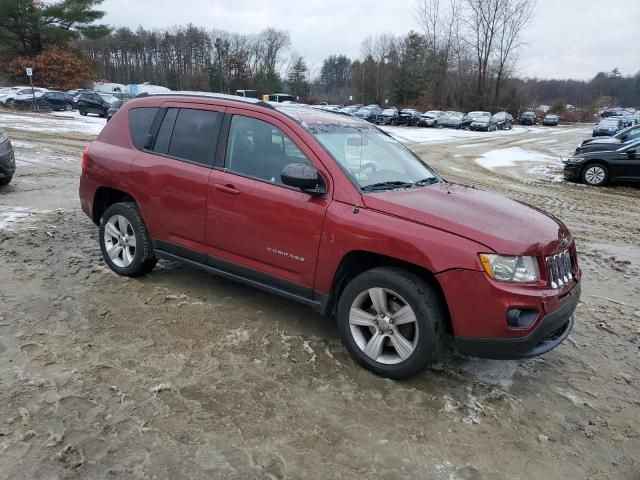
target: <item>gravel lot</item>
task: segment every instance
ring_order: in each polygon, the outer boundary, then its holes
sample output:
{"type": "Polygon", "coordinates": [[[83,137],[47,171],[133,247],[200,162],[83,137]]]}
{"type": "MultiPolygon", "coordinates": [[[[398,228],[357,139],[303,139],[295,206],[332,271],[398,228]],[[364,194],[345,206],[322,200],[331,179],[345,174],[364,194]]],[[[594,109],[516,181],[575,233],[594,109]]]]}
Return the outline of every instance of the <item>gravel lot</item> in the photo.
{"type": "Polygon", "coordinates": [[[78,208],[77,191],[82,150],[104,120],[0,113],[0,126],[6,127],[15,145],[19,168],[12,184],[0,190],[0,479],[183,479],[640,479],[640,188],[622,185],[597,189],[562,182],[558,156],[569,153],[589,131],[588,126],[516,128],[513,132],[450,135],[438,130],[389,128],[449,180],[492,190],[548,210],[566,222],[576,238],[584,275],[583,299],[578,308],[576,328],[566,343],[541,359],[501,362],[453,357],[411,381],[396,382],[375,377],[354,364],[341,344],[333,321],[317,316],[307,307],[165,261],[142,279],[123,279],[110,272],[101,261],[96,229],[78,208]]]}

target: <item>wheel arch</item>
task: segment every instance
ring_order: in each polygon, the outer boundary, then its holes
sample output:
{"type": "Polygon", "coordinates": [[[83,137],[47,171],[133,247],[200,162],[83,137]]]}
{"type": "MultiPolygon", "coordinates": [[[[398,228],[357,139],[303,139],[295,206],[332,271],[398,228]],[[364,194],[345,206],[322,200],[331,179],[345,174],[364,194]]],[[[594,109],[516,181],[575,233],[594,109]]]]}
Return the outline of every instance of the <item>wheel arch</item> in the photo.
{"type": "Polygon", "coordinates": [[[103,214],[108,207],[116,203],[125,202],[132,202],[138,204],[134,197],[127,192],[111,187],[101,186],[96,191],[94,197],[92,211],[92,219],[95,224],[98,225],[103,214]]]}
{"type": "Polygon", "coordinates": [[[447,302],[444,292],[433,272],[424,267],[399,259],[368,251],[356,250],[347,253],[342,259],[334,275],[331,293],[329,300],[327,304],[325,313],[335,315],[338,302],[343,290],[350,281],[358,275],[373,268],[384,267],[394,267],[403,269],[416,275],[432,287],[440,298],[445,312],[445,318],[447,333],[451,334],[453,330],[447,302]]]}

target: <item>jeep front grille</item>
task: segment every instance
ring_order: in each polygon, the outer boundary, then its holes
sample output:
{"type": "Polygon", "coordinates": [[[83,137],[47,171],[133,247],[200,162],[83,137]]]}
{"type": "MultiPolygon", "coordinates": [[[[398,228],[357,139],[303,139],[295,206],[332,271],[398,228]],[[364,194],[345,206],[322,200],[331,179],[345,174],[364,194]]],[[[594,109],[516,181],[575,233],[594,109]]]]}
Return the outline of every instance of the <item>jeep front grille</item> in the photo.
{"type": "Polygon", "coordinates": [[[571,255],[568,249],[553,256],[546,257],[547,272],[548,274],[550,284],[552,288],[560,288],[569,282],[573,279],[571,255]]]}

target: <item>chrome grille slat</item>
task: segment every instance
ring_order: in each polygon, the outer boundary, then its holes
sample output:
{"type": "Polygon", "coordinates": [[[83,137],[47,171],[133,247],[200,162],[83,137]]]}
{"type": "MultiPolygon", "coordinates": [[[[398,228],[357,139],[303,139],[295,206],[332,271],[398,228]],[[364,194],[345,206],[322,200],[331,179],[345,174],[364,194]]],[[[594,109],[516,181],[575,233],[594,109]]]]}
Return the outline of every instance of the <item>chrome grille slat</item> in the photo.
{"type": "Polygon", "coordinates": [[[572,262],[569,250],[567,249],[557,254],[546,257],[545,262],[546,263],[550,286],[555,289],[560,288],[569,283],[573,279],[572,268],[572,262]]]}

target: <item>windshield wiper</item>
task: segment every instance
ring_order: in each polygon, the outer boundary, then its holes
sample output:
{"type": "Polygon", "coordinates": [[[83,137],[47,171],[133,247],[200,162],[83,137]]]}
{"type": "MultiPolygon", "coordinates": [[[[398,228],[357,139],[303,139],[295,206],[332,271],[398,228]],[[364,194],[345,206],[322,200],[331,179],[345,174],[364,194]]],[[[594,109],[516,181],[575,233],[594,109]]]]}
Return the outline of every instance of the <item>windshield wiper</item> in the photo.
{"type": "Polygon", "coordinates": [[[413,183],[400,181],[386,181],[372,184],[362,187],[362,191],[377,191],[394,189],[403,188],[409,188],[413,186],[413,183]]]}
{"type": "Polygon", "coordinates": [[[433,184],[439,182],[439,179],[436,177],[430,177],[418,181],[413,184],[416,186],[424,186],[433,184]]]}

